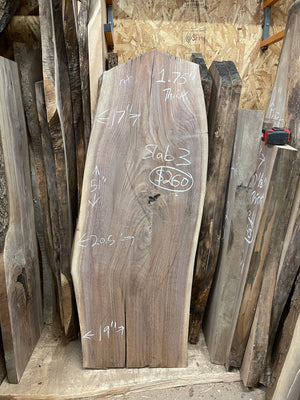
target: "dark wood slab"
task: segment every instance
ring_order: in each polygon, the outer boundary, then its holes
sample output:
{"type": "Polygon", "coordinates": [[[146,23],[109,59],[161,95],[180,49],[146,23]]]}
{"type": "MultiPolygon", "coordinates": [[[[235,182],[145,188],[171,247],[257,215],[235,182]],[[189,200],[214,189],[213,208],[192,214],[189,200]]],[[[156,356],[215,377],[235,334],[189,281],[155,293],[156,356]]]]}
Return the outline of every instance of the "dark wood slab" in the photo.
{"type": "Polygon", "coordinates": [[[193,268],[204,199],[207,162],[207,130],[205,106],[198,65],[154,50],[104,73],[96,114],[87,157],[81,206],[73,249],[72,270],[80,321],[84,368],[127,367],[174,367],[185,366],[187,361],[188,315],[193,268]]]}
{"type": "Polygon", "coordinates": [[[225,218],[217,269],[206,310],[203,329],[211,360],[215,363],[225,364],[226,358],[226,350],[233,318],[234,317],[235,299],[240,283],[241,273],[240,263],[243,251],[245,233],[248,221],[248,206],[251,202],[251,195],[252,191],[249,185],[252,176],[255,172],[260,143],[264,112],[259,110],[239,110],[231,168],[226,201],[225,218]]]}
{"type": "Polygon", "coordinates": [[[207,184],[203,214],[200,233],[200,239],[197,254],[192,294],[189,339],[191,343],[197,343],[208,297],[214,275],[218,257],[225,209],[226,197],[234,139],[236,128],[237,112],[241,88],[241,80],[233,62],[213,62],[209,70],[213,82],[208,117],[209,153],[207,184]]]}
{"type": "Polygon", "coordinates": [[[43,71],[45,99],[49,129],[54,154],[58,201],[59,235],[59,263],[60,267],[59,282],[61,294],[61,315],[66,335],[71,338],[76,337],[78,332],[74,293],[70,270],[70,260],[74,228],[74,224],[76,220],[78,203],[77,190],[77,177],[76,150],[74,133],[71,96],[66,48],[63,31],[62,6],[61,2],[56,0],[40,0],[39,5],[41,28],[43,71]]]}
{"type": "Polygon", "coordinates": [[[300,272],[295,282],[289,312],[284,323],[278,347],[274,357],[274,367],[271,375],[270,386],[266,393],[266,400],[279,400],[283,399],[292,400],[298,400],[300,393],[299,368],[300,370],[300,272]]]}
{"type": "Polygon", "coordinates": [[[32,193],[31,188],[27,136],[18,71],[16,63],[0,57],[0,84],[1,88],[0,109],[0,127],[6,182],[9,215],[6,223],[7,229],[5,237],[1,239],[0,266],[1,281],[0,290],[0,313],[2,336],[3,340],[8,378],[10,382],[17,383],[20,379],[33,350],[40,336],[42,325],[42,309],[41,288],[34,217],[32,193]]]}
{"type": "Polygon", "coordinates": [[[23,43],[14,43],[14,50],[15,60],[18,64],[20,74],[23,102],[27,126],[28,128],[32,183],[34,200],[35,222],[36,229],[42,264],[43,300],[43,305],[44,321],[47,323],[52,323],[56,314],[56,299],[55,286],[53,277],[55,273],[55,266],[49,206],[46,175],[41,135],[36,102],[35,82],[42,80],[42,71],[41,48],[38,46],[33,47],[23,43]]]}
{"type": "Polygon", "coordinates": [[[2,32],[10,21],[18,7],[20,2],[20,0],[0,0],[0,33],[2,32]]]}
{"type": "Polygon", "coordinates": [[[208,113],[211,95],[212,87],[212,79],[209,72],[204,59],[201,53],[192,53],[191,60],[193,62],[199,65],[200,72],[202,85],[205,101],[207,113],[208,113]]]}
{"type": "Polygon", "coordinates": [[[89,9],[90,0],[83,2],[79,0],[74,0],[73,3],[78,44],[80,75],[81,88],[82,100],[83,118],[84,126],[84,139],[85,151],[87,151],[90,136],[91,132],[91,110],[90,91],[89,68],[89,61],[88,38],[88,31],[89,9]]]}
{"type": "MultiPolygon", "coordinates": [[[[292,211],[295,200],[299,180],[300,164],[299,152],[293,152],[287,151],[277,156],[273,174],[276,174],[271,179],[268,196],[266,200],[267,208],[263,216],[260,230],[263,240],[259,250],[254,252],[255,262],[263,264],[263,276],[259,298],[244,358],[241,372],[243,381],[252,386],[258,382],[266,366],[268,346],[274,339],[274,327],[271,323],[271,318],[274,298],[275,305],[282,300],[274,297],[274,293],[279,294],[280,287],[284,286],[284,275],[292,274],[289,286],[285,288],[289,294],[298,269],[292,264],[289,272],[284,272],[280,267],[280,275],[278,276],[280,261],[288,229],[292,211]],[[270,329],[273,331],[270,339],[270,329]]],[[[270,121],[273,117],[279,126],[283,124],[293,132],[293,144],[297,150],[300,150],[300,125],[299,108],[300,68],[299,63],[295,63],[291,60],[300,56],[300,44],[298,39],[300,34],[300,2],[296,2],[290,9],[287,24],[287,28],[273,90],[266,116],[270,121]]],[[[277,315],[277,326],[279,321],[281,315],[277,315]]]]}

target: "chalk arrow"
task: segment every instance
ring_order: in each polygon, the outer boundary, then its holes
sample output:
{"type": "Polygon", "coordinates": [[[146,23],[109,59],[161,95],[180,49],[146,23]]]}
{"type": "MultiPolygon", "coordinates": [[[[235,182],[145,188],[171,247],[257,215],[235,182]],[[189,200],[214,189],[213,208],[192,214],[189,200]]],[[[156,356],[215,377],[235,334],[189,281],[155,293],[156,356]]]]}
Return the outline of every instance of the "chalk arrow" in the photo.
{"type": "Polygon", "coordinates": [[[104,111],[95,117],[96,121],[99,123],[106,125],[107,122],[106,121],[110,119],[106,117],[104,117],[102,116],[110,110],[106,110],[104,111]]]}
{"type": "Polygon", "coordinates": [[[129,116],[129,120],[130,119],[136,118],[135,119],[133,123],[132,125],[133,127],[140,116],[140,114],[130,114],[129,116]]]}
{"type": "Polygon", "coordinates": [[[101,197],[97,198],[96,199],[96,195],[95,193],[94,198],[92,201],[88,200],[89,204],[93,207],[92,208],[96,205],[100,198],[101,197]]]}
{"type": "Polygon", "coordinates": [[[123,237],[123,234],[121,234],[122,238],[119,240],[122,242],[124,242],[128,240],[132,240],[131,246],[133,245],[135,238],[134,236],[127,236],[123,237]]]}
{"type": "Polygon", "coordinates": [[[91,340],[91,338],[95,335],[91,332],[93,331],[89,331],[81,338],[83,339],[87,339],[91,340]]]}
{"type": "Polygon", "coordinates": [[[90,240],[89,236],[87,239],[83,239],[87,236],[86,232],[79,240],[77,243],[79,246],[84,247],[88,247],[86,246],[88,245],[84,244],[90,240]]]}
{"type": "Polygon", "coordinates": [[[96,175],[100,176],[100,173],[97,164],[95,168],[92,173],[92,174],[96,174],[96,175]]]}
{"type": "Polygon", "coordinates": [[[122,337],[123,336],[125,328],[123,327],[125,326],[121,326],[117,328],[119,329],[115,331],[117,332],[115,333],[121,333],[122,337]]]}

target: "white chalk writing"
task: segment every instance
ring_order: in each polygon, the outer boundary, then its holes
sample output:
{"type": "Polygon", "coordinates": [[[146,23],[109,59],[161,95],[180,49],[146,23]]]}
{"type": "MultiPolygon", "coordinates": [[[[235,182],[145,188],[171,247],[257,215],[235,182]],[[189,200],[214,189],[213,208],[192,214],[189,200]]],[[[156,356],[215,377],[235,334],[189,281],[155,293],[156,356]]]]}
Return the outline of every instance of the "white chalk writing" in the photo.
{"type": "Polygon", "coordinates": [[[134,236],[126,236],[125,237],[123,233],[120,234],[118,238],[116,238],[113,234],[105,235],[92,234],[88,235],[87,233],[84,233],[77,242],[77,245],[81,247],[88,248],[86,247],[92,248],[96,246],[102,246],[104,245],[109,246],[113,246],[118,242],[122,242],[131,241],[131,246],[134,244],[135,238],[134,236]]]}
{"type": "MultiPolygon", "coordinates": [[[[111,321],[110,323],[106,324],[102,324],[99,326],[98,335],[98,341],[101,342],[105,340],[109,340],[113,335],[123,336],[125,332],[125,328],[123,325],[119,325],[116,321],[111,321]]],[[[94,332],[90,330],[82,336],[82,339],[93,340],[97,338],[94,333],[94,332]]]]}
{"type": "Polygon", "coordinates": [[[189,80],[192,81],[196,78],[196,70],[189,72],[184,72],[184,73],[176,71],[170,72],[168,77],[164,68],[156,75],[161,79],[157,79],[155,82],[159,84],[163,84],[164,86],[168,86],[162,89],[162,93],[164,94],[164,98],[165,102],[169,101],[178,100],[184,100],[189,93],[190,92],[186,90],[182,90],[182,88],[189,80]]]}
{"type": "Polygon", "coordinates": [[[129,83],[134,77],[132,76],[128,76],[127,74],[126,78],[124,78],[120,79],[120,85],[129,83]]]}
{"type": "MultiPolygon", "coordinates": [[[[147,159],[151,158],[152,160],[157,161],[171,162],[175,160],[175,156],[170,153],[170,148],[169,144],[164,151],[159,151],[158,149],[158,145],[154,144],[148,144],[144,147],[148,154],[147,154],[141,159],[147,159]]],[[[183,166],[190,165],[191,161],[186,158],[190,155],[190,151],[184,148],[179,148],[176,150],[179,150],[185,154],[178,156],[179,159],[184,161],[184,163],[180,162],[174,164],[177,166],[183,166]]]]}
{"type": "Polygon", "coordinates": [[[132,112],[132,105],[128,104],[126,108],[122,110],[114,110],[112,111],[108,109],[96,115],[95,120],[96,122],[104,125],[110,127],[112,127],[120,124],[122,120],[130,120],[132,128],[136,123],[137,122],[141,115],[142,114],[132,112]]]}
{"type": "Polygon", "coordinates": [[[168,191],[177,192],[184,192],[189,191],[192,187],[194,182],[191,174],[169,166],[158,166],[151,171],[149,175],[149,181],[156,186],[160,188],[168,191]]]}
{"type": "Polygon", "coordinates": [[[106,178],[103,176],[101,177],[99,169],[97,165],[96,165],[92,173],[92,177],[90,183],[90,193],[92,193],[92,196],[88,201],[92,208],[97,204],[100,199],[100,197],[99,193],[103,184],[106,182],[106,178]]]}

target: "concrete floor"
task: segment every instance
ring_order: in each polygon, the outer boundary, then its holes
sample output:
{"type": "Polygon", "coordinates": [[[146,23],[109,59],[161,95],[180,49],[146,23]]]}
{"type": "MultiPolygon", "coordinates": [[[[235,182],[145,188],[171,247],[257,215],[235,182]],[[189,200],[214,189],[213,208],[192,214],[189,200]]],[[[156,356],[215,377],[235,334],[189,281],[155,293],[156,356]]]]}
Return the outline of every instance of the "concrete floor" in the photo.
{"type": "Polygon", "coordinates": [[[183,387],[145,391],[138,393],[129,393],[110,397],[111,400],[187,400],[243,400],[263,400],[265,397],[264,387],[249,390],[243,386],[241,382],[232,382],[230,383],[214,383],[195,385],[191,385],[183,387]]]}

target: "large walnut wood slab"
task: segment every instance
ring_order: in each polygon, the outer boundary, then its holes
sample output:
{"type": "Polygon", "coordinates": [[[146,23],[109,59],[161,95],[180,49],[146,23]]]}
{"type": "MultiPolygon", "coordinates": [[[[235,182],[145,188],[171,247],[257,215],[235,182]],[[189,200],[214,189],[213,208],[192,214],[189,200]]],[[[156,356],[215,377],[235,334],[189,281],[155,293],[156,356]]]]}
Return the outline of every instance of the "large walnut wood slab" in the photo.
{"type": "Polygon", "coordinates": [[[5,170],[8,206],[8,213],[7,230],[1,238],[0,259],[0,311],[1,327],[9,382],[15,383],[19,381],[34,348],[40,336],[42,324],[42,306],[38,258],[30,175],[27,138],[18,71],[16,63],[0,57],[0,85],[1,89],[0,104],[0,129],[5,170]]]}
{"type": "Polygon", "coordinates": [[[80,213],[73,248],[72,271],[80,322],[84,367],[93,368],[122,367],[174,367],[185,366],[187,362],[187,340],[190,294],[193,268],[204,199],[207,163],[207,130],[205,106],[198,65],[154,50],[104,73],[86,164],[80,213]]]}

